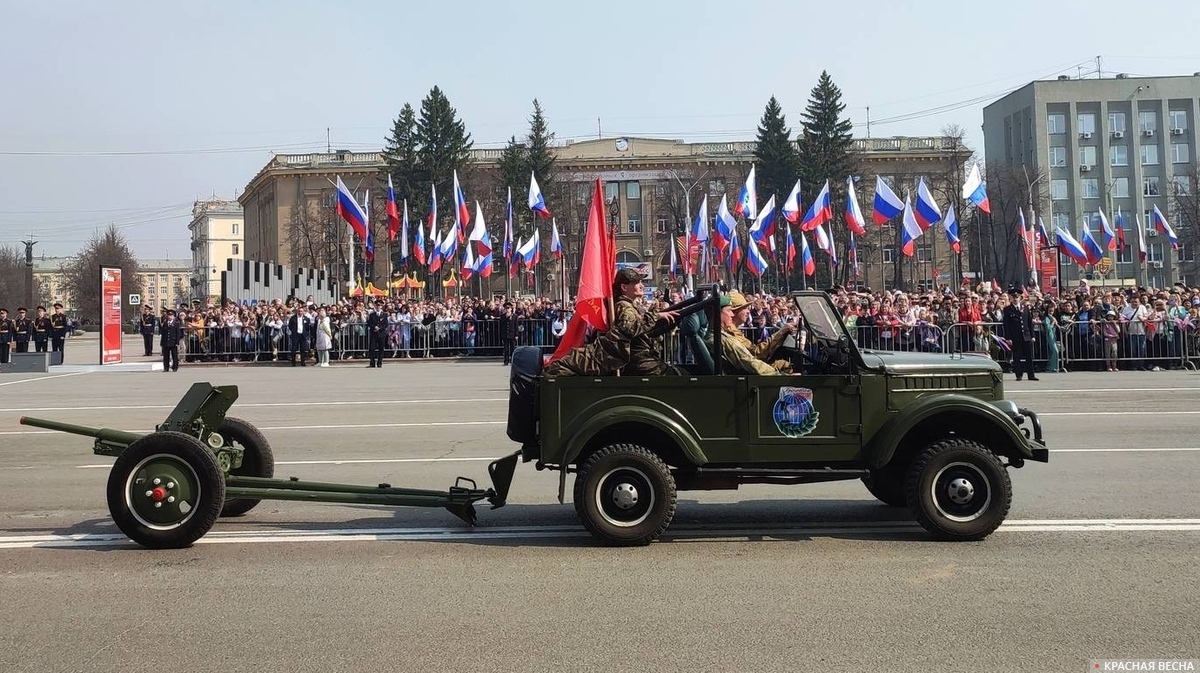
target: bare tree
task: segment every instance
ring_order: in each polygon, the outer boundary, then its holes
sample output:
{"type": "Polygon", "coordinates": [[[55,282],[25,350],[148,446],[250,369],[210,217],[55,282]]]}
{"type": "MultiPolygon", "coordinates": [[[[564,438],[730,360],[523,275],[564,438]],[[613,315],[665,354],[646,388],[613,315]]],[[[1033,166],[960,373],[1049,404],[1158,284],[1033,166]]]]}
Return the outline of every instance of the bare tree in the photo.
{"type": "Polygon", "coordinates": [[[1200,176],[1200,164],[1194,162],[1181,169],[1176,168],[1176,176],[1182,180],[1172,185],[1173,201],[1173,226],[1180,241],[1179,269],[1180,277],[1196,277],[1200,271],[1195,255],[1200,246],[1200,176]]]}

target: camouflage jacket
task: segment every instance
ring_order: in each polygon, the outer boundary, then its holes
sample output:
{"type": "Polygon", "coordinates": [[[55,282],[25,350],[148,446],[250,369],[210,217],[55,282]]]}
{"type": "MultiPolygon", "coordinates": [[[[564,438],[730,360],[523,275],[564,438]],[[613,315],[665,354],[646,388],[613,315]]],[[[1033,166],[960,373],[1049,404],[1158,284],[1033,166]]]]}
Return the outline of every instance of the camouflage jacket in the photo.
{"type": "MultiPolygon", "coordinates": [[[[722,372],[726,374],[752,374],[769,376],[780,375],[779,371],[759,358],[753,351],[754,345],[735,327],[730,327],[722,330],[721,334],[722,342],[722,372]]],[[[761,344],[770,344],[777,336],[761,344]]],[[[777,343],[770,350],[772,351],[778,347],[777,343]]]]}

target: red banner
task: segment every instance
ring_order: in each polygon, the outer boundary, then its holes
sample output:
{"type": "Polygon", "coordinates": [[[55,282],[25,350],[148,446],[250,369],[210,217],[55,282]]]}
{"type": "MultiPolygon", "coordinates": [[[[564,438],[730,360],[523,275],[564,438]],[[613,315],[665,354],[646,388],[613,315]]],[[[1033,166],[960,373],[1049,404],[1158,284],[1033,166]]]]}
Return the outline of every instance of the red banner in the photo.
{"type": "Polygon", "coordinates": [[[100,364],[122,363],[122,272],[121,268],[101,267],[101,317],[100,364]]]}
{"type": "Polygon", "coordinates": [[[1058,295],[1059,272],[1058,263],[1058,247],[1046,247],[1038,249],[1038,269],[1041,282],[1041,289],[1043,294],[1058,295]]]}

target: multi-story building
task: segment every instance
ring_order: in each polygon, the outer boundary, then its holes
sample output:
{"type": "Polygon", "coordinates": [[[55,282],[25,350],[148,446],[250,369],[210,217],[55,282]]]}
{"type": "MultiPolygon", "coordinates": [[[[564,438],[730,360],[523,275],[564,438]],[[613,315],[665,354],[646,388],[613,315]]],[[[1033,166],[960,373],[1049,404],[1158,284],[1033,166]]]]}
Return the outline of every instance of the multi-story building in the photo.
{"type": "MultiPolygon", "coordinates": [[[[142,282],[141,303],[153,307],[157,315],[163,308],[173,308],[188,303],[192,273],[190,259],[138,259],[138,275],[142,282]]],[[[62,266],[72,258],[66,257],[43,257],[34,259],[34,277],[48,303],[61,302],[68,313],[74,311],[73,299],[64,289],[62,266]]]]}
{"type": "MultiPolygon", "coordinates": [[[[594,179],[604,180],[609,223],[617,230],[617,263],[640,264],[658,286],[664,284],[670,257],[669,242],[695,214],[700,198],[707,198],[710,225],[723,194],[732,202],[755,158],[753,141],[708,143],[656,138],[621,137],[571,142],[556,148],[555,184],[542,186],[555,215],[566,252],[566,269],[549,267],[521,288],[535,287],[544,294],[560,294],[563,280],[573,286],[594,179]]],[[[299,217],[328,219],[332,238],[345,235],[333,212],[333,179],[340,176],[363,202],[365,188],[377,183],[384,166],[382,154],[340,152],[332,154],[277,155],[255,176],[239,199],[246,211],[246,258],[290,264],[296,251],[287,232],[299,217]]],[[[855,139],[854,144],[860,167],[858,199],[869,211],[875,176],[880,175],[898,190],[914,191],[918,179],[924,176],[943,208],[962,183],[963,165],[971,152],[955,137],[855,139]]],[[[900,256],[895,225],[872,228],[858,244],[861,281],[869,287],[956,285],[956,272],[972,273],[965,253],[961,266],[937,230],[922,238],[913,258],[900,256]]],[[[506,192],[497,165],[501,149],[473,150],[474,164],[466,187],[469,199],[481,201],[495,241],[500,237],[506,192]]],[[[518,229],[531,232],[531,215],[520,207],[518,229]]],[[[543,260],[548,260],[549,227],[541,224],[543,260]]],[[[504,288],[506,273],[493,274],[492,288],[504,288]]],[[[380,212],[383,194],[372,194],[372,212],[380,212]]],[[[514,185],[514,201],[523,204],[525,193],[514,185]]],[[[836,190],[845,177],[831,176],[836,190]]],[[[778,205],[786,194],[775,195],[778,205]]],[[[770,196],[760,192],[760,202],[770,196]]]]}
{"type": "Polygon", "coordinates": [[[1115,227],[1119,219],[1129,246],[1119,254],[1108,254],[1102,263],[1083,270],[1063,255],[1061,266],[1065,284],[1084,276],[1105,284],[1166,286],[1180,280],[1191,285],[1197,283],[1194,228],[1186,222],[1196,216],[1185,205],[1196,188],[1196,116],[1200,106],[1200,75],[1189,76],[1074,79],[1064,76],[1056,80],[1032,82],[984,108],[985,151],[991,176],[1001,169],[1028,176],[1028,182],[1035,182],[1031,201],[1048,228],[1061,227],[1079,237],[1084,226],[1102,243],[1098,213],[1103,210],[1115,227]],[[1183,233],[1180,250],[1173,252],[1169,243],[1150,226],[1150,214],[1155,206],[1183,233]],[[1145,228],[1148,256],[1144,264],[1138,259],[1136,222],[1145,228]]]}
{"type": "Polygon", "coordinates": [[[226,260],[230,258],[242,258],[244,242],[244,223],[242,206],[236,201],[227,201],[214,198],[206,201],[198,201],[194,203],[189,229],[191,233],[192,265],[193,273],[187,285],[192,298],[203,299],[217,297],[220,293],[220,272],[226,269],[226,260]]]}

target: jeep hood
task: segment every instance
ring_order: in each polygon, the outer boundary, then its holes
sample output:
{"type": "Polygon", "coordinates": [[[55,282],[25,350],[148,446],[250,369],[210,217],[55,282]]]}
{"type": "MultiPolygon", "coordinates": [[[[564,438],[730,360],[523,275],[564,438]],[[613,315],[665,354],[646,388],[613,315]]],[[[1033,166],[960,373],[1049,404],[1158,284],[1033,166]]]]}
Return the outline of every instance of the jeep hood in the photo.
{"type": "Polygon", "coordinates": [[[861,354],[864,363],[868,368],[877,370],[881,368],[889,374],[952,373],[966,373],[997,372],[1001,371],[1000,365],[986,356],[969,353],[942,354],[936,353],[902,352],[863,350],[861,354]]]}

